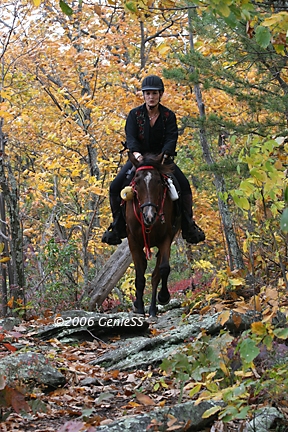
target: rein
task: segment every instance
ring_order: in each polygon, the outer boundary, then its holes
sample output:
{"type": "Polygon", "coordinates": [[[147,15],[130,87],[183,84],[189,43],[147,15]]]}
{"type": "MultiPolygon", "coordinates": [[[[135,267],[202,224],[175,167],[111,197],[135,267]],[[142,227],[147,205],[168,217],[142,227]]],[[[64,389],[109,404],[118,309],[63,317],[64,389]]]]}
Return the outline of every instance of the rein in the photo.
{"type": "MultiPolygon", "coordinates": [[[[134,192],[138,202],[138,207],[140,210],[140,217],[138,214],[136,206],[135,199],[133,201],[133,206],[134,214],[139,223],[140,223],[144,242],[144,246],[146,259],[150,259],[152,255],[150,247],[150,234],[153,227],[147,228],[145,225],[143,215],[143,208],[150,206],[154,207],[157,211],[157,215],[156,220],[160,217],[161,223],[165,223],[164,210],[164,205],[167,193],[167,187],[168,186],[164,185],[164,189],[160,207],[158,212],[158,205],[150,202],[145,203],[141,205],[138,196],[137,191],[135,188],[135,184],[134,179],[131,183],[134,192]]],[[[150,165],[146,165],[140,167],[136,169],[136,171],[147,170],[153,170],[156,168],[150,165]]]]}

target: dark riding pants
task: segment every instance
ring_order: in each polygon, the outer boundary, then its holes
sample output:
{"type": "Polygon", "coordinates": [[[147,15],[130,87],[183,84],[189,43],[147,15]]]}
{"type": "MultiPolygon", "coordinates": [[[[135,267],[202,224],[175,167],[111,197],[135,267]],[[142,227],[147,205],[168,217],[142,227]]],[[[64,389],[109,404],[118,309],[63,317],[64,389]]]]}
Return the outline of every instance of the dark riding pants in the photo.
{"type": "MultiPolygon", "coordinates": [[[[127,161],[110,185],[110,196],[115,196],[113,197],[119,196],[120,199],[120,193],[123,187],[129,185],[132,180],[134,175],[133,166],[131,162],[127,161]]],[[[190,185],[187,179],[183,173],[178,166],[174,163],[173,169],[174,169],[173,173],[175,177],[179,184],[180,189],[183,196],[188,195],[192,195],[190,185]]]]}

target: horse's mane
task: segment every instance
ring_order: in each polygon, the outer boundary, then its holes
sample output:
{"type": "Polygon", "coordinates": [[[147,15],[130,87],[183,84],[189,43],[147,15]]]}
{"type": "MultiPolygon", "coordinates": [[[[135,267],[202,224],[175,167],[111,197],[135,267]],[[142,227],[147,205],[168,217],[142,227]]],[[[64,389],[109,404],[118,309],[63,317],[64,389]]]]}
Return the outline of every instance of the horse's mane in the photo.
{"type": "Polygon", "coordinates": [[[143,156],[143,159],[139,165],[139,167],[149,165],[153,166],[161,175],[164,174],[164,175],[171,174],[173,171],[173,164],[171,163],[167,163],[163,164],[157,155],[148,153],[143,156]]]}

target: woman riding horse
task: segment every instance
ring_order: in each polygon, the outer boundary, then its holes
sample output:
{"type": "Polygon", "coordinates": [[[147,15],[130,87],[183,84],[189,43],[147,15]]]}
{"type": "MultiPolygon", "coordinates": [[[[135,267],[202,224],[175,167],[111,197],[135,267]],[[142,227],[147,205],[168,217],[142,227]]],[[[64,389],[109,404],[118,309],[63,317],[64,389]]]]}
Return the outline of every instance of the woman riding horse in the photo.
{"type": "MultiPolygon", "coordinates": [[[[183,214],[181,223],[182,237],[189,243],[196,244],[205,240],[205,234],[195,223],[193,219],[192,204],[192,194],[188,180],[178,166],[173,162],[178,136],[178,128],[175,114],[160,103],[164,90],[164,85],[162,79],[154,75],[150,75],[145,78],[142,83],[142,89],[144,100],[144,104],[131,110],[127,118],[125,128],[127,149],[132,152],[136,159],[141,162],[144,154],[151,153],[156,155],[164,153],[164,158],[169,163],[173,163],[173,173],[179,185],[181,193],[182,209],[183,214]]],[[[132,162],[128,160],[110,185],[110,203],[113,219],[113,221],[103,235],[102,241],[110,245],[116,245],[121,243],[121,238],[126,238],[126,223],[121,208],[121,200],[120,193],[123,186],[131,181],[134,174],[132,162]]]]}
{"type": "Polygon", "coordinates": [[[163,153],[157,156],[146,154],[140,162],[134,157],[133,153],[129,153],[129,158],[136,169],[135,175],[129,188],[133,189],[133,198],[126,201],[126,223],[129,248],[134,262],[136,297],[133,304],[135,313],[145,315],[143,296],[146,282],[145,273],[147,269],[147,261],[152,255],[151,248],[157,248],[156,261],[151,280],[152,286],[152,293],[149,311],[149,317],[157,317],[157,303],[164,305],[170,301],[170,294],[168,288],[168,279],[170,272],[170,266],[169,262],[172,242],[180,227],[181,217],[179,213],[178,204],[173,199],[169,185],[169,176],[173,167],[167,163],[163,164],[163,153]],[[161,288],[157,295],[158,287],[161,281],[161,288]]]}

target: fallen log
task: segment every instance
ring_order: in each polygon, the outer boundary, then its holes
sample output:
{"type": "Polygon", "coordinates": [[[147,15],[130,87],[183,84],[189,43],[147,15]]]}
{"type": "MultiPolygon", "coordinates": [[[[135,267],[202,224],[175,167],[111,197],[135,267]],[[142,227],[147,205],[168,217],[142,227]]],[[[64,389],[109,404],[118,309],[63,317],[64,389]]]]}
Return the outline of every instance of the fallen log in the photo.
{"type": "Polygon", "coordinates": [[[91,311],[95,309],[96,305],[100,306],[107,297],[108,295],[113,289],[124,274],[128,267],[132,262],[132,258],[129,247],[127,239],[124,239],[110,258],[105,264],[100,272],[98,272],[94,279],[90,282],[90,289],[92,290],[91,297],[89,305],[89,310],[91,311]]]}

